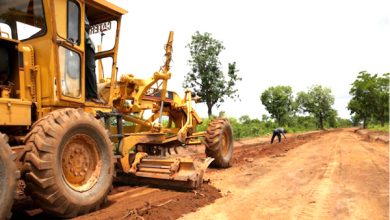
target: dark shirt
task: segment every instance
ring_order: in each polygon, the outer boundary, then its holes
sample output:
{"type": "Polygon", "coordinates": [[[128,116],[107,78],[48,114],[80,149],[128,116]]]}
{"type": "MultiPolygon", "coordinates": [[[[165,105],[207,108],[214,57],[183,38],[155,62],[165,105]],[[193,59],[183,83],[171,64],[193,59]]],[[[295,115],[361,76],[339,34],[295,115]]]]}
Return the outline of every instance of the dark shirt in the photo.
{"type": "Polygon", "coordinates": [[[86,15],[85,17],[85,45],[86,43],[85,47],[89,47],[94,51],[95,51],[95,47],[94,44],[91,39],[89,35],[90,23],[86,15]]]}
{"type": "Polygon", "coordinates": [[[274,131],[274,133],[283,134],[285,134],[285,132],[284,128],[276,128],[274,131]]]}

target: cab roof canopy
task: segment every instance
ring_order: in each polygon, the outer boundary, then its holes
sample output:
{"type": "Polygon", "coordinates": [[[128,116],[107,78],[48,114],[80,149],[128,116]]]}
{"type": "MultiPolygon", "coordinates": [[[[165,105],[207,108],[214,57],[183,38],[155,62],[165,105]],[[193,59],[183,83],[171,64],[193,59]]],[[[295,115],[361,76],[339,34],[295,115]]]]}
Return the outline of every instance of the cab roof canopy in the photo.
{"type": "Polygon", "coordinates": [[[127,11],[105,0],[87,0],[85,1],[88,19],[93,23],[116,19],[121,16],[127,13],[127,11]]]}

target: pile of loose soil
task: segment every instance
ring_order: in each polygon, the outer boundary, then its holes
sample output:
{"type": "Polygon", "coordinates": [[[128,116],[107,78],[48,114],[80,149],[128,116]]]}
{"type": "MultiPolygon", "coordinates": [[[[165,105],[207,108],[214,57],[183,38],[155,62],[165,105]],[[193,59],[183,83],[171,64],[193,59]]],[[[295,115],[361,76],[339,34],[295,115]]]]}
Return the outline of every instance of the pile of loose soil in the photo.
{"type": "Polygon", "coordinates": [[[353,132],[355,132],[359,134],[363,137],[365,141],[377,141],[387,143],[389,143],[389,133],[384,131],[374,131],[366,129],[357,129],[353,132]]]}
{"type": "Polygon", "coordinates": [[[320,132],[318,133],[314,133],[310,134],[300,135],[288,138],[288,140],[283,139],[281,143],[267,144],[263,143],[256,146],[237,148],[234,151],[231,163],[232,166],[237,165],[244,163],[252,162],[253,158],[274,157],[283,156],[286,152],[299,146],[309,141],[317,138],[323,135],[328,132],[320,132]]]}
{"type": "MultiPolygon", "coordinates": [[[[199,208],[214,202],[217,199],[221,197],[220,190],[208,184],[203,184],[202,187],[195,190],[182,191],[144,186],[136,186],[124,185],[121,183],[115,186],[109,196],[108,201],[101,210],[81,216],[74,219],[85,219],[89,220],[94,219],[98,220],[105,219],[139,219],[162,220],[176,219],[184,214],[195,211],[199,208]]],[[[47,216],[38,206],[36,206],[29,196],[15,201],[12,219],[31,219],[55,219],[51,216],[47,216]]]]}
{"type": "Polygon", "coordinates": [[[146,219],[155,220],[169,220],[178,218],[184,214],[195,211],[199,208],[214,202],[217,199],[221,197],[221,195],[217,189],[210,185],[204,184],[201,188],[196,190],[191,193],[186,193],[174,199],[169,200],[159,205],[155,205],[147,204],[142,208],[137,210],[139,215],[146,219]]]}
{"type": "Polygon", "coordinates": [[[157,220],[165,220],[176,219],[184,214],[195,211],[199,208],[209,204],[221,197],[220,191],[211,185],[203,184],[202,187],[191,191],[180,191],[143,187],[138,187],[120,186],[115,188],[115,193],[109,196],[109,200],[107,206],[99,211],[75,218],[79,220],[84,219],[134,219],[157,220]]]}

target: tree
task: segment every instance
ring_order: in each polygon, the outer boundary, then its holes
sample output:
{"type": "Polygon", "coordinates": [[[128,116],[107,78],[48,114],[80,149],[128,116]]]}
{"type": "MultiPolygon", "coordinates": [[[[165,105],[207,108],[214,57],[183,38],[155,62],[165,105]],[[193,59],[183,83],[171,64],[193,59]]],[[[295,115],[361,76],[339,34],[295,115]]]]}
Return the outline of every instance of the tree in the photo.
{"type": "Polygon", "coordinates": [[[368,122],[370,118],[374,118],[380,121],[382,127],[384,126],[385,120],[388,119],[389,113],[389,73],[384,74],[381,78],[377,74],[373,75],[365,71],[361,71],[358,75],[356,80],[351,84],[350,94],[352,98],[348,104],[348,108],[354,116],[354,119],[359,121],[363,120],[363,128],[367,128],[368,122]]]}
{"type": "Polygon", "coordinates": [[[225,49],[221,41],[219,41],[213,38],[210,33],[201,34],[197,31],[192,37],[192,41],[187,46],[190,50],[191,58],[188,62],[191,67],[191,71],[185,76],[185,80],[183,84],[184,89],[190,87],[195,92],[205,101],[208,108],[208,115],[211,117],[213,105],[219,107],[219,104],[224,102],[226,98],[238,98],[237,89],[235,89],[236,82],[242,80],[237,74],[236,63],[234,62],[228,64],[228,73],[227,71],[228,80],[225,79],[225,76],[221,70],[221,63],[218,56],[225,49]]]}
{"type": "Polygon", "coordinates": [[[348,104],[348,108],[353,115],[354,113],[354,118],[358,120],[363,120],[363,128],[367,128],[368,120],[375,112],[378,100],[377,99],[377,75],[372,75],[364,71],[358,73],[357,79],[353,82],[349,93],[352,97],[348,104]]]}
{"type": "Polygon", "coordinates": [[[265,122],[269,120],[269,116],[265,114],[262,114],[262,119],[261,120],[265,122]]]}
{"type": "Polygon", "coordinates": [[[225,118],[226,116],[226,112],[224,111],[220,111],[218,115],[219,118],[225,118]]]}
{"type": "Polygon", "coordinates": [[[319,128],[322,129],[324,128],[324,120],[328,119],[330,116],[335,117],[335,110],[331,107],[334,103],[334,98],[331,92],[330,88],[323,87],[320,85],[315,85],[309,88],[308,92],[299,92],[297,95],[297,103],[299,103],[299,107],[302,112],[307,112],[314,115],[314,116],[318,121],[319,128]]]}
{"type": "Polygon", "coordinates": [[[385,73],[382,77],[378,77],[377,80],[378,87],[377,94],[377,99],[378,99],[376,107],[376,117],[380,122],[382,127],[384,127],[385,122],[389,117],[389,79],[390,73],[385,73]]]}
{"type": "Polygon", "coordinates": [[[353,125],[353,121],[349,119],[345,119],[338,117],[336,117],[337,128],[338,127],[351,127],[353,125]]]}
{"type": "Polygon", "coordinates": [[[326,120],[327,124],[329,127],[336,128],[338,126],[337,123],[337,111],[335,109],[331,109],[331,111],[330,111],[326,120]]]}
{"type": "Polygon", "coordinates": [[[248,115],[244,115],[239,118],[239,122],[242,124],[249,124],[251,121],[250,117],[248,115]]]}
{"type": "Polygon", "coordinates": [[[292,92],[292,88],[289,86],[276,86],[274,87],[270,87],[263,92],[260,97],[262,103],[270,114],[272,118],[274,118],[280,126],[286,124],[286,119],[294,110],[294,102],[292,92]]]}

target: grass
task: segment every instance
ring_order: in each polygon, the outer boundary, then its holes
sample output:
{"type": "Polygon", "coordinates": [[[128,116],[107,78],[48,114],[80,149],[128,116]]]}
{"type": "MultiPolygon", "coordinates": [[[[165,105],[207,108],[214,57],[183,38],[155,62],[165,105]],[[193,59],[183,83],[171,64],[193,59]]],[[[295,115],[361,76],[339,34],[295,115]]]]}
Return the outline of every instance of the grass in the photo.
{"type": "Polygon", "coordinates": [[[389,132],[389,123],[385,123],[385,125],[383,127],[379,124],[369,124],[368,127],[369,130],[378,131],[389,132]]]}

